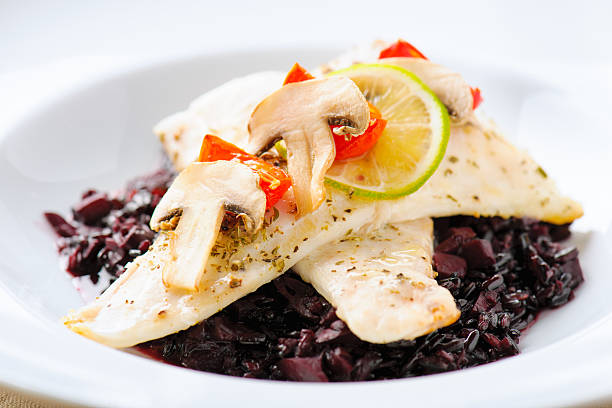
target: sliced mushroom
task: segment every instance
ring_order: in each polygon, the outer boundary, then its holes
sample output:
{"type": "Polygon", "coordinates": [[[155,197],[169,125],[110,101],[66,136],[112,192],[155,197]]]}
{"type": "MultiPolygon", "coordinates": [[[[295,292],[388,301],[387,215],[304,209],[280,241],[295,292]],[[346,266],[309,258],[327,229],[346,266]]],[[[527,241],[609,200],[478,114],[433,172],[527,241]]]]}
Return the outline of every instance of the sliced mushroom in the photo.
{"type": "Polygon", "coordinates": [[[473,98],[470,87],[460,74],[452,71],[447,68],[424,59],[416,58],[399,57],[397,58],[386,58],[378,61],[381,63],[393,65],[401,67],[413,73],[418,77],[437,95],[440,100],[447,108],[452,119],[457,123],[463,123],[469,118],[473,111],[473,98]]]}
{"type": "Polygon", "coordinates": [[[281,139],[286,142],[288,158],[288,170],[291,177],[299,214],[303,215],[316,209],[324,199],[324,175],[335,159],[335,147],[330,125],[342,125],[343,134],[357,136],[364,133],[369,123],[369,110],[366,100],[357,86],[349,78],[338,76],[328,78],[318,79],[285,85],[262,101],[254,110],[249,121],[249,151],[258,155],[270,148],[281,139]]]}
{"type": "Polygon", "coordinates": [[[260,189],[258,177],[254,172],[241,163],[228,161],[219,161],[210,163],[194,162],[179,174],[156,208],[151,219],[150,226],[154,231],[166,230],[170,237],[170,252],[175,261],[166,263],[162,272],[163,283],[168,287],[174,287],[193,291],[197,290],[204,274],[208,258],[215,242],[226,210],[230,210],[238,214],[244,221],[247,232],[252,233],[261,228],[265,211],[266,199],[264,192],[260,189]]]}

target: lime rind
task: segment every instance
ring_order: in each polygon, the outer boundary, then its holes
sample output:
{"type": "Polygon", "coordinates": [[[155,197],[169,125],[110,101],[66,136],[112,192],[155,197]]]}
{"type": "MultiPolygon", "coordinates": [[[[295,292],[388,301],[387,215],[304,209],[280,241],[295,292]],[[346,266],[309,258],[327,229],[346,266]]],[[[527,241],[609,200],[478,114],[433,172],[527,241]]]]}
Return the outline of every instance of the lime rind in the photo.
{"type": "Polygon", "coordinates": [[[382,191],[367,189],[348,184],[328,176],[324,182],[329,186],[346,192],[352,196],[376,200],[395,199],[415,192],[426,183],[438,167],[445,153],[450,133],[450,122],[447,110],[434,93],[413,73],[401,67],[385,64],[359,64],[333,72],[327,75],[345,75],[350,78],[352,73],[366,69],[371,70],[393,70],[395,74],[400,73],[404,76],[408,76],[415,88],[428,98],[421,98],[426,104],[431,115],[432,124],[437,118],[438,124],[432,128],[440,132],[437,148],[433,157],[424,157],[425,162],[430,164],[424,171],[418,172],[418,176],[399,188],[386,189],[382,191]]]}

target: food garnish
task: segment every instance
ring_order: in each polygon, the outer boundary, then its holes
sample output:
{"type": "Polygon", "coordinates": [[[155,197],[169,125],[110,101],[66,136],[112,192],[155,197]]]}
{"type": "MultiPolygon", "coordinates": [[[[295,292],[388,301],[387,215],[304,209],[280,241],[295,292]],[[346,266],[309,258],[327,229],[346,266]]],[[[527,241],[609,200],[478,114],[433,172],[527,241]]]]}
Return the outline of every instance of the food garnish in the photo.
{"type": "Polygon", "coordinates": [[[155,231],[164,231],[169,237],[167,243],[172,261],[162,265],[162,280],[166,286],[196,291],[204,274],[210,252],[216,241],[226,211],[231,211],[241,219],[248,234],[252,234],[261,228],[266,207],[266,196],[259,186],[259,177],[246,165],[232,161],[217,161],[212,163],[194,162],[178,175],[156,208],[151,218],[150,228],[155,231]]]}
{"type": "Polygon", "coordinates": [[[203,140],[198,161],[203,162],[211,162],[219,160],[237,160],[253,170],[259,177],[259,184],[266,196],[266,208],[269,209],[282,197],[291,186],[291,180],[284,170],[279,167],[275,166],[256,156],[248,153],[234,145],[218,137],[211,135],[206,135],[203,140]]]}
{"type": "MultiPolygon", "coordinates": [[[[383,119],[381,113],[372,103],[368,102],[370,113],[370,121],[367,130],[361,135],[342,134],[341,125],[331,125],[336,149],[336,153],[335,160],[344,160],[361,156],[371,149],[376,143],[380,137],[386,125],[386,120],[383,119]]],[[[291,83],[314,79],[314,77],[310,74],[301,66],[296,62],[288,74],[283,84],[284,85],[291,83]]],[[[286,156],[286,149],[283,144],[275,145],[280,154],[286,156]]]]}
{"type": "Polygon", "coordinates": [[[336,148],[336,161],[357,158],[365,154],[374,147],[382,135],[386,125],[387,121],[383,118],[381,113],[372,103],[368,102],[370,113],[370,120],[368,128],[362,135],[356,136],[338,134],[337,131],[338,126],[332,126],[332,130],[334,134],[334,140],[336,148]]]}
{"type": "Polygon", "coordinates": [[[419,58],[427,60],[427,58],[417,49],[409,43],[400,39],[381,51],[378,58],[380,59],[400,57],[419,58]]]}
{"type": "Polygon", "coordinates": [[[401,39],[381,51],[378,58],[385,63],[401,66],[414,73],[426,83],[440,98],[445,105],[449,108],[449,112],[454,119],[461,120],[469,114],[469,110],[464,107],[468,105],[466,95],[460,93],[467,86],[470,92],[472,101],[470,105],[470,110],[475,110],[483,101],[479,88],[473,88],[468,86],[458,73],[456,74],[441,66],[434,64],[420,64],[414,60],[419,60],[429,61],[424,55],[408,42],[401,39]],[[448,95],[448,92],[452,92],[456,95],[448,95]]]}
{"type": "Polygon", "coordinates": [[[483,102],[483,98],[482,98],[480,89],[476,88],[470,87],[471,92],[473,101],[473,105],[472,108],[473,110],[477,109],[479,105],[483,102]]]}
{"type": "Polygon", "coordinates": [[[306,69],[296,62],[292,67],[288,73],[283,83],[285,85],[290,83],[301,82],[307,80],[315,79],[315,77],[309,73],[306,69]]]}
{"type": "Polygon", "coordinates": [[[471,89],[461,75],[431,61],[417,58],[389,58],[381,61],[394,66],[400,67],[414,74],[421,80],[431,89],[447,109],[450,116],[452,125],[461,125],[471,120],[473,115],[473,108],[474,102],[471,89]]]}
{"type": "Polygon", "coordinates": [[[370,103],[377,107],[387,122],[383,132],[375,145],[360,158],[334,163],[327,174],[327,184],[348,192],[356,196],[372,199],[391,199],[407,195],[419,189],[434,172],[444,154],[449,136],[449,121],[447,111],[434,94],[411,72],[396,66],[380,64],[358,64],[331,74],[347,76],[357,84],[370,103]]]}
{"type": "Polygon", "coordinates": [[[341,134],[354,136],[363,134],[369,126],[369,109],[363,94],[350,79],[340,76],[292,83],[283,86],[263,100],[254,110],[249,121],[248,129],[250,134],[248,151],[257,155],[269,150],[280,139],[284,140],[287,150],[288,171],[292,181],[298,212],[301,215],[311,212],[321,204],[325,197],[324,178],[335,157],[335,147],[330,125],[341,125],[336,131],[341,134]]]}

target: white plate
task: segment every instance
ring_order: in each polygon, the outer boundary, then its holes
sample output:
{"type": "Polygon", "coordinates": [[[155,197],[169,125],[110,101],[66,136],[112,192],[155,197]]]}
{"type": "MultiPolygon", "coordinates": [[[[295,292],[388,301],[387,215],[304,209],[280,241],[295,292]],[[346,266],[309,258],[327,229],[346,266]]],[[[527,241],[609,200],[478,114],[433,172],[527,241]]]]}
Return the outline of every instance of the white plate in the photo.
{"type": "Polygon", "coordinates": [[[3,317],[0,344],[0,383],[66,401],[99,406],[186,406],[195,405],[294,406],[377,405],[402,401],[409,403],[426,402],[437,405],[470,406],[495,404],[499,406],[558,406],[611,397],[612,389],[608,380],[611,371],[612,305],[609,294],[612,282],[608,259],[611,252],[609,192],[601,190],[610,184],[601,175],[612,174],[609,135],[602,117],[585,103],[584,86],[577,90],[550,77],[543,79],[494,67],[472,66],[445,61],[483,89],[486,110],[520,145],[528,148],[565,190],[584,204],[587,214],[574,228],[586,280],[573,302],[551,313],[545,313],[521,341],[521,355],[477,368],[419,378],[371,383],[333,384],[299,384],[240,379],[182,369],[101,346],[65,330],[58,320],[68,310],[82,304],[68,277],[58,265],[53,235],[40,214],[47,209],[66,213],[85,188],[117,189],[132,177],[156,168],[161,150],[150,129],[161,118],[185,107],[194,97],[233,77],[264,69],[287,69],[296,59],[309,67],[326,60],[333,51],[286,51],[251,52],[191,58],[143,66],[96,79],[63,92],[16,124],[0,140],[0,226],[0,282],[41,323],[35,326],[3,317]]]}

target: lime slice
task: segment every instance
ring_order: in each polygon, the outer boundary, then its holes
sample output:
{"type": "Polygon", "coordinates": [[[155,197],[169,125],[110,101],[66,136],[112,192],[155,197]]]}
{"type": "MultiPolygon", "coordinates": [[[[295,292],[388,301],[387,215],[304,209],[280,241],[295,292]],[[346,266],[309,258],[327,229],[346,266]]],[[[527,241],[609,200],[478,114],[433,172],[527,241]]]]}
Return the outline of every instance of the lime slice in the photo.
{"type": "Polygon", "coordinates": [[[359,64],[332,73],[329,75],[344,75],[354,81],[369,102],[375,105],[380,111],[387,124],[381,136],[375,146],[362,157],[341,161],[336,161],[328,171],[326,180],[327,184],[361,197],[373,199],[390,199],[400,197],[414,192],[422,186],[437,168],[445,152],[449,135],[449,120],[447,110],[431,90],[412,73],[400,67],[383,64],[359,64]]]}

